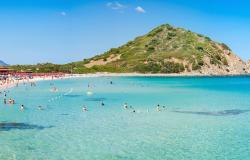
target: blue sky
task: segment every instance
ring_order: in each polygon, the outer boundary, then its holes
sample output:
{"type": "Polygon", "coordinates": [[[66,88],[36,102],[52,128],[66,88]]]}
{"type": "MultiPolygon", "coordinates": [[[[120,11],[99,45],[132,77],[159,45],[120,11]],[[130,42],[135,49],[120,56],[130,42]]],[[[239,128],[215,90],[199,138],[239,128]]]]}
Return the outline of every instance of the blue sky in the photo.
{"type": "Polygon", "coordinates": [[[7,0],[2,0],[0,3],[0,59],[10,64],[33,64],[42,62],[65,63],[84,59],[103,52],[113,47],[117,47],[138,36],[146,33],[155,27],[161,24],[168,23],[175,26],[185,28],[206,35],[219,42],[223,42],[229,45],[237,55],[238,55],[244,60],[250,59],[250,3],[246,0],[231,1],[227,0],[142,0],[118,0],[116,1],[102,0],[7,0]]]}

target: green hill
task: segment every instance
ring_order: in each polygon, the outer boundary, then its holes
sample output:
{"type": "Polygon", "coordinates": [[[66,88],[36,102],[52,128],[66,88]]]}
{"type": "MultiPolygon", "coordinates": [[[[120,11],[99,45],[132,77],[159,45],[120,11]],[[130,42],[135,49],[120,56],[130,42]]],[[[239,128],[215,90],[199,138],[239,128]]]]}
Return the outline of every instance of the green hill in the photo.
{"type": "Polygon", "coordinates": [[[95,56],[95,57],[81,61],[63,65],[45,64],[40,64],[32,66],[14,66],[15,69],[22,70],[30,69],[35,72],[47,72],[56,71],[78,73],[109,72],[113,72],[126,73],[130,72],[149,73],[170,73],[193,72],[206,73],[215,72],[214,70],[219,73],[221,72],[225,73],[244,72],[244,62],[234,55],[229,47],[222,43],[218,43],[213,41],[209,38],[199,34],[180,28],[175,28],[167,24],[164,24],[154,29],[147,34],[143,36],[138,37],[131,41],[117,48],[113,48],[103,54],[95,56]],[[242,66],[234,68],[232,61],[239,61],[242,66]]]}

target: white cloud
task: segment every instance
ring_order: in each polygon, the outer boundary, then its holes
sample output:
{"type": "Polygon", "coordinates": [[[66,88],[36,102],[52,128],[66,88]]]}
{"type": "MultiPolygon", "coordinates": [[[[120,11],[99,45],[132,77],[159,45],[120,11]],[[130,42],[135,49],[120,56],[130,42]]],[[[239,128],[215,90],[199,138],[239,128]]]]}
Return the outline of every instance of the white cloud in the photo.
{"type": "Polygon", "coordinates": [[[134,9],[139,13],[146,13],[146,11],[140,6],[138,6],[134,9]]]}
{"type": "Polygon", "coordinates": [[[63,12],[60,13],[61,16],[66,16],[67,14],[67,13],[63,11],[63,12]]]}
{"type": "Polygon", "coordinates": [[[122,10],[126,8],[126,6],[116,1],[114,2],[109,2],[105,5],[108,7],[114,10],[122,10]]]}

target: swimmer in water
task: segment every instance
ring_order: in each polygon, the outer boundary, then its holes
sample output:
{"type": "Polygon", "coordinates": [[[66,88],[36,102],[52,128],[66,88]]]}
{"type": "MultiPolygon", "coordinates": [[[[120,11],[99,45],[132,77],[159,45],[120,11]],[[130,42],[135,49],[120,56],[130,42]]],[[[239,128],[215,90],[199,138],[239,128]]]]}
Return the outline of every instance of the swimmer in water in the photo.
{"type": "Polygon", "coordinates": [[[12,99],[10,98],[8,102],[10,104],[12,104],[12,99]]]}
{"type": "Polygon", "coordinates": [[[40,110],[44,110],[42,106],[38,106],[39,111],[40,110]]]}
{"type": "Polygon", "coordinates": [[[167,107],[166,106],[162,106],[163,109],[167,109],[167,107]]]}
{"type": "Polygon", "coordinates": [[[126,102],[123,106],[124,106],[124,109],[128,109],[128,106],[126,102]]]}
{"type": "Polygon", "coordinates": [[[158,103],[156,110],[158,111],[156,112],[160,112],[161,111],[160,106],[158,103]]]}
{"type": "Polygon", "coordinates": [[[21,105],[20,109],[23,110],[25,109],[24,105],[21,105]]]}
{"type": "Polygon", "coordinates": [[[82,109],[83,113],[84,112],[88,111],[87,107],[85,106],[83,106],[82,109]]]}
{"type": "Polygon", "coordinates": [[[104,106],[105,105],[103,101],[101,102],[101,106],[104,106]]]}

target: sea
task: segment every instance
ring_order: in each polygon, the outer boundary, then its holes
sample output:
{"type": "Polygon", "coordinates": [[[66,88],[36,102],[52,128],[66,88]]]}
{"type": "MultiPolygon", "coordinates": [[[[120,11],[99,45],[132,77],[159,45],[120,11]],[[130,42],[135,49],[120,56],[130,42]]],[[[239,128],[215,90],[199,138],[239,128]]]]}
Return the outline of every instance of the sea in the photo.
{"type": "Polygon", "coordinates": [[[250,160],[250,76],[236,76],[234,77],[102,77],[76,78],[48,81],[38,81],[34,87],[27,83],[8,89],[7,94],[7,99],[11,98],[15,99],[16,105],[3,104],[3,91],[0,97],[0,160],[250,160]],[[25,109],[20,109],[23,104],[25,109]]]}

